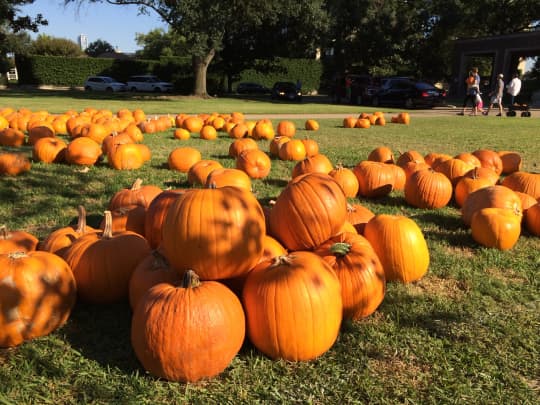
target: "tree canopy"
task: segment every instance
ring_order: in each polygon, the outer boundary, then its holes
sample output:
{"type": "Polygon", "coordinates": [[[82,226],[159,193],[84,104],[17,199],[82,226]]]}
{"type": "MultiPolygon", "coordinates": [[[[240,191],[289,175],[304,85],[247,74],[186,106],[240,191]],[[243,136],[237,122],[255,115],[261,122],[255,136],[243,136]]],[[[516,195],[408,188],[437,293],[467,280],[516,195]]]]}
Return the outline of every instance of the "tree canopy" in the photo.
{"type": "Polygon", "coordinates": [[[84,52],[88,55],[92,57],[96,57],[104,53],[113,52],[115,51],[115,48],[108,42],[102,39],[97,39],[99,40],[94,41],[89,44],[87,48],[84,52]]]}
{"type": "Polygon", "coordinates": [[[65,56],[74,57],[83,56],[84,52],[80,48],[78,44],[68,39],[62,38],[58,38],[43,34],[40,34],[31,44],[29,54],[49,56],[65,56]]]}

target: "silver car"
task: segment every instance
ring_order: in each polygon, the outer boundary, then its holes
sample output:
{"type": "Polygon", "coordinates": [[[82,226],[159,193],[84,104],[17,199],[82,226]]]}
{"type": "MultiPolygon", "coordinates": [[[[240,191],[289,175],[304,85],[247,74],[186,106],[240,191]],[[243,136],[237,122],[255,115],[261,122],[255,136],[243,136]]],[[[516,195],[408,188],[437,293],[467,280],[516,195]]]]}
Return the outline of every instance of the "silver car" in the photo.
{"type": "Polygon", "coordinates": [[[127,86],[130,91],[153,92],[171,92],[173,89],[173,84],[168,82],[161,81],[157,76],[151,75],[136,75],[129,78],[127,82],[127,86]]]}
{"type": "Polygon", "coordinates": [[[88,77],[84,84],[84,89],[87,91],[102,91],[117,92],[126,91],[127,87],[125,83],[118,82],[117,80],[111,77],[107,76],[92,76],[88,77]]]}

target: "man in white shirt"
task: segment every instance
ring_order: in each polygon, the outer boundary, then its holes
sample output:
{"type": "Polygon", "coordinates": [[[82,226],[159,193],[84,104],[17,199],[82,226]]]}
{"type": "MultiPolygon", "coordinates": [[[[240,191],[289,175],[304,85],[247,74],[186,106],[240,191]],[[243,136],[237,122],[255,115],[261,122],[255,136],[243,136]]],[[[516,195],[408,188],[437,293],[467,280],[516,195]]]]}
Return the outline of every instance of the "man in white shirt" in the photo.
{"type": "Polygon", "coordinates": [[[521,81],[519,78],[517,73],[516,72],[513,76],[512,80],[506,85],[507,93],[511,96],[510,107],[511,109],[514,104],[515,97],[520,93],[521,87],[521,81]]]}

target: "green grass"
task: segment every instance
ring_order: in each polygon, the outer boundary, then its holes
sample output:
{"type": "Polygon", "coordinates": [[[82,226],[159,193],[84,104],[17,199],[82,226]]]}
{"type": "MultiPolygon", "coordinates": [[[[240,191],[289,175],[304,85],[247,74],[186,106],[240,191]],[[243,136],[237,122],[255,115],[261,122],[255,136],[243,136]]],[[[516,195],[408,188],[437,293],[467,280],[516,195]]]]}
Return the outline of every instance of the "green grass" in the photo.
{"type": "MultiPolygon", "coordinates": [[[[338,340],[328,352],[315,361],[295,363],[267,359],[247,341],[230,366],[218,378],[194,384],[171,383],[153,378],[142,369],[130,346],[130,310],[127,303],[105,306],[77,304],[68,323],[53,334],[0,352],[0,403],[26,404],[43,403],[125,404],[192,403],[306,403],[327,404],[358,403],[467,403],[484,404],[507,403],[531,404],[539,402],[540,376],[540,297],[538,275],[540,267],[540,239],[524,232],[514,249],[505,252],[479,247],[460,220],[458,209],[451,205],[439,210],[418,210],[405,204],[402,193],[396,192],[380,200],[357,200],[377,213],[400,213],[410,216],[421,226],[430,248],[431,263],[428,274],[419,282],[408,285],[390,283],[383,303],[373,315],[362,321],[344,323],[338,340]]],[[[202,141],[196,137],[184,142],[174,140],[170,132],[144,136],[153,153],[153,160],[135,172],[114,171],[101,163],[83,173],[77,167],[34,163],[31,171],[21,176],[0,178],[0,224],[33,232],[41,239],[53,230],[75,220],[77,204],[85,204],[91,225],[97,225],[112,194],[138,177],[164,188],[188,187],[185,175],[169,171],[165,165],[168,152],[180,145],[199,147],[204,157],[221,161],[224,166],[233,167],[235,162],[226,156],[231,140],[222,134],[217,141],[202,141]]],[[[363,130],[342,128],[340,119],[320,120],[321,130],[309,133],[332,162],[352,167],[378,145],[389,145],[394,151],[414,149],[424,154],[432,151],[453,154],[483,148],[514,150],[522,154],[525,170],[536,171],[540,160],[537,119],[506,119],[447,116],[443,117],[413,117],[410,127],[395,124],[363,130]]],[[[58,96],[14,99],[1,94],[0,105],[61,111],[108,104],[110,109],[133,108],[139,102],[90,99],[76,101],[58,96]]],[[[272,160],[272,171],[268,179],[252,181],[255,195],[263,202],[276,197],[289,178],[294,163],[272,160]]],[[[244,102],[194,101],[193,109],[179,101],[171,111],[217,112],[246,111],[244,102]]],[[[255,113],[275,112],[278,105],[261,103],[255,113]]],[[[321,105],[321,110],[312,110],[310,105],[298,106],[308,115],[335,107],[321,105]]],[[[154,111],[166,113],[158,101],[148,101],[154,111]]],[[[260,148],[267,151],[267,142],[259,142],[260,148]]],[[[298,138],[309,134],[298,129],[298,138]]],[[[303,127],[303,120],[296,120],[297,127],[303,127]]]]}

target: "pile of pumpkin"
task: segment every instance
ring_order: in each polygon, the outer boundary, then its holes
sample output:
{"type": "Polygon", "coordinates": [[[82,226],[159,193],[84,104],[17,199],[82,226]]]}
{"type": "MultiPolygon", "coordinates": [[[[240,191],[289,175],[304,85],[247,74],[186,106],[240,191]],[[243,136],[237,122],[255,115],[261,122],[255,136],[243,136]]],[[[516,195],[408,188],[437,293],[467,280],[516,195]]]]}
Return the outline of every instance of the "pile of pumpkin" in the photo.
{"type": "MultiPolygon", "coordinates": [[[[386,121],[384,113],[377,111],[370,114],[365,112],[360,113],[358,117],[350,116],[343,118],[343,128],[362,128],[366,129],[371,127],[373,125],[384,126],[386,125],[386,121]]],[[[394,123],[409,125],[410,121],[410,117],[409,113],[405,112],[401,112],[396,115],[391,117],[391,122],[394,123]]]]}
{"type": "MultiPolygon", "coordinates": [[[[206,187],[186,190],[165,190],[137,181],[130,187],[118,191],[110,200],[99,230],[87,226],[85,210],[80,206],[78,224],[57,229],[40,242],[27,232],[3,230],[0,234],[0,288],[3,310],[0,314],[0,347],[11,346],[50,332],[65,323],[77,297],[84,303],[107,304],[128,298],[133,309],[132,345],[143,367],[154,375],[176,381],[194,381],[221,373],[237,353],[246,337],[266,356],[294,361],[310,360],[323,354],[335,343],[342,319],[361,319],[373,313],[384,299],[386,281],[411,282],[419,279],[429,270],[428,248],[419,226],[406,216],[376,214],[360,204],[347,204],[347,197],[377,198],[402,189],[407,203],[420,208],[439,208],[448,204],[453,196],[478,243],[503,249],[511,247],[507,230],[524,218],[531,233],[540,236],[540,174],[520,172],[520,158],[516,153],[481,150],[454,156],[433,153],[423,156],[412,150],[395,157],[388,147],[378,147],[353,168],[335,167],[314,145],[290,160],[297,160],[287,186],[278,194],[272,207],[261,207],[247,182],[238,180],[238,171],[252,178],[261,178],[265,167],[254,161],[252,171],[240,168],[239,157],[251,149],[242,150],[241,141],[252,138],[253,133],[234,140],[228,153],[237,159],[237,169],[224,169],[196,154],[189,159],[169,157],[169,165],[188,174],[189,183],[206,187]]],[[[263,122],[270,141],[270,152],[280,157],[282,148],[294,141],[294,133],[276,135],[271,123],[263,122]],[[286,138],[280,146],[278,138],[286,138]]],[[[238,116],[230,125],[229,131],[246,121],[238,116]]]]}

